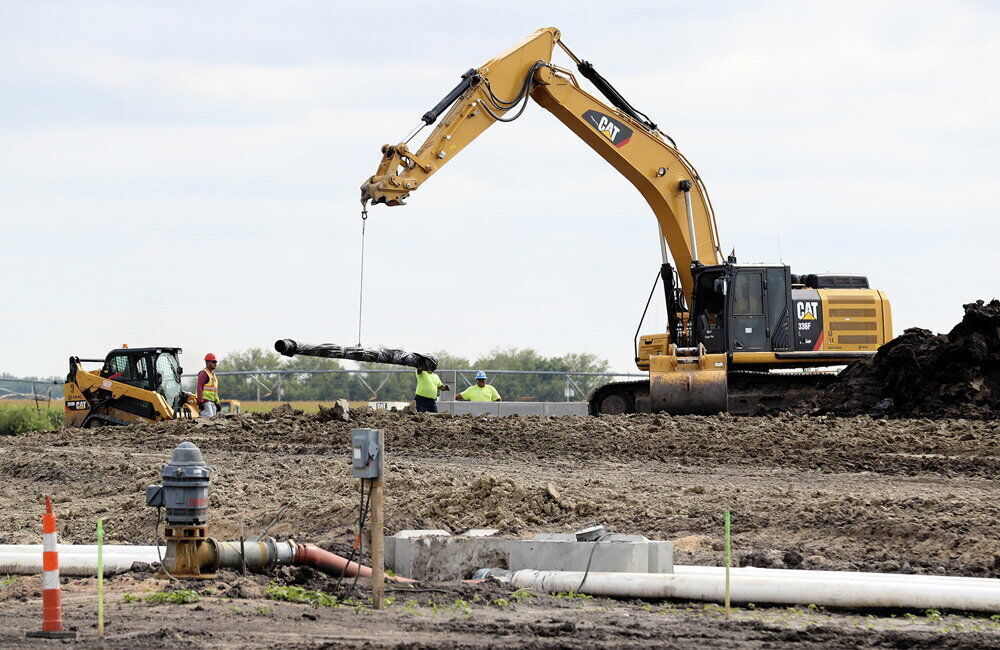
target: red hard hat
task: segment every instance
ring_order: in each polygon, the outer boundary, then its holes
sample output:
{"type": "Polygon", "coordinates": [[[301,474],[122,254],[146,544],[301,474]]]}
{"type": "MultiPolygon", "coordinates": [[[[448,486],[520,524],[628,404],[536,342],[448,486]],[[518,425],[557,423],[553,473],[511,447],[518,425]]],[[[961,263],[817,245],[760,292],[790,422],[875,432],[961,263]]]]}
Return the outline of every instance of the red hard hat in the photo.
{"type": "Polygon", "coordinates": [[[205,361],[217,361],[217,360],[216,356],[212,353],[207,353],[204,358],[205,361]]]}

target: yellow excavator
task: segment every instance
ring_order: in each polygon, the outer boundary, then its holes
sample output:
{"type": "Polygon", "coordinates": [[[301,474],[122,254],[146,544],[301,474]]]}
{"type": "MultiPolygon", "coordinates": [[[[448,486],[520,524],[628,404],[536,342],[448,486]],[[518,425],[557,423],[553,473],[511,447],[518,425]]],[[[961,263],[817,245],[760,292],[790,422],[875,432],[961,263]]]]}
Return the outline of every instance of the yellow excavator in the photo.
{"type": "Polygon", "coordinates": [[[74,356],[69,358],[69,371],[65,385],[64,423],[66,427],[82,427],[86,428],[199,417],[196,396],[181,389],[182,369],[179,364],[178,356],[183,350],[174,347],[122,348],[110,351],[104,359],[83,359],[74,356]],[[100,370],[84,370],[84,362],[102,363],[100,370]]]}
{"type": "Polygon", "coordinates": [[[672,138],[626,100],[589,62],[581,60],[563,43],[559,30],[551,27],[541,29],[482,66],[464,73],[459,84],[421,118],[421,123],[399,144],[383,146],[378,170],[361,187],[362,204],[404,205],[403,201],[491,125],[518,119],[530,98],[546,109],[631,182],[649,204],[658,222],[661,259],[657,280],[662,280],[667,306],[666,332],[634,337],[636,366],[649,372],[649,381],[606,383],[589,397],[591,413],[666,412],[678,414],[753,413],[809,395],[830,381],[831,373],[773,372],[782,369],[839,366],[870,355],[892,336],[890,303],[883,292],[869,287],[866,276],[851,274],[792,274],[786,265],[739,265],[733,253],[724,259],[713,209],[706,187],[694,166],[681,154],[672,138]],[[557,45],[573,61],[579,74],[591,82],[612,106],[583,90],[572,71],[551,62],[557,45]],[[410,139],[435,122],[439,122],[414,152],[409,147],[410,139]]]}

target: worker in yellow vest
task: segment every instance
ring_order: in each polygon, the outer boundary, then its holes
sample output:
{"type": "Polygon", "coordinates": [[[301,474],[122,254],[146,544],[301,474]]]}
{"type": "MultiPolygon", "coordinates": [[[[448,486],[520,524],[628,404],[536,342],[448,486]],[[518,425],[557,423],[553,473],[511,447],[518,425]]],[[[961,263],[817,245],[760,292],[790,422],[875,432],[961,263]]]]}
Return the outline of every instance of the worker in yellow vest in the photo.
{"type": "Polygon", "coordinates": [[[501,397],[495,387],[487,383],[487,376],[485,371],[481,370],[476,373],[476,384],[471,386],[461,393],[456,396],[456,400],[477,401],[486,401],[490,402],[497,401],[502,401],[501,397]]]}
{"type": "Polygon", "coordinates": [[[418,412],[428,412],[437,413],[437,400],[440,390],[448,391],[449,387],[443,383],[436,373],[420,369],[416,369],[416,373],[417,383],[414,400],[416,408],[418,412]]]}
{"type": "Polygon", "coordinates": [[[197,380],[197,401],[200,411],[200,416],[204,418],[210,418],[219,413],[219,401],[218,380],[215,373],[218,363],[216,356],[212,353],[208,353],[204,358],[206,367],[199,372],[197,380]]]}

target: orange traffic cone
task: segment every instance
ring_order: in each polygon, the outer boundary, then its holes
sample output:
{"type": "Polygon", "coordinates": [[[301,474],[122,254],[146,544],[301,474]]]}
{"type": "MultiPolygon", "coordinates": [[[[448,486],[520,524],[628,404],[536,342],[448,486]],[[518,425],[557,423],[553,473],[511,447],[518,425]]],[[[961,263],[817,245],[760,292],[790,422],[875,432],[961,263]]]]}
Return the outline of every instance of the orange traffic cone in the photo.
{"type": "Polygon", "coordinates": [[[50,495],[45,495],[46,511],[42,518],[43,540],[43,574],[42,578],[43,594],[43,619],[41,631],[28,632],[25,636],[36,638],[77,638],[77,632],[64,630],[63,626],[61,608],[61,589],[59,580],[56,519],[52,506],[50,495]]]}

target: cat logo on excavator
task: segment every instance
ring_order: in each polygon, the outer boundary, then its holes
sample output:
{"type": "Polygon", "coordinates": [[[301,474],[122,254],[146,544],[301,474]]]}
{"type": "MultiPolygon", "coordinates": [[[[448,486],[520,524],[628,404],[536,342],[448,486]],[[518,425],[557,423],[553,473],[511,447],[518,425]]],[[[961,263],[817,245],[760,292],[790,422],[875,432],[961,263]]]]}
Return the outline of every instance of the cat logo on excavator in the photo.
{"type": "Polygon", "coordinates": [[[619,121],[612,117],[594,110],[588,110],[583,115],[584,119],[609,140],[617,149],[628,143],[634,133],[631,129],[619,121]]]}
{"type": "Polygon", "coordinates": [[[800,301],[796,303],[796,309],[798,320],[815,320],[818,316],[819,301],[800,301]]]}

